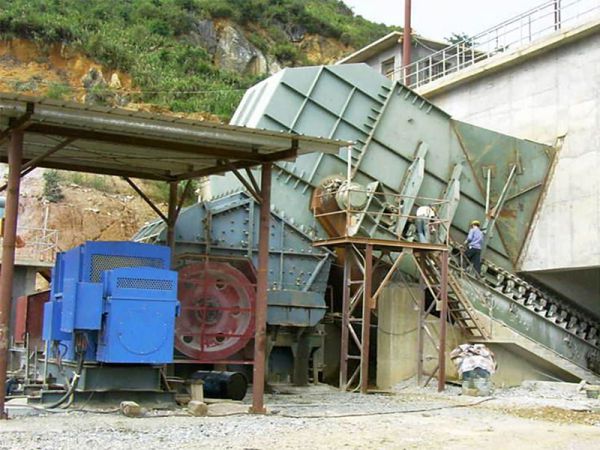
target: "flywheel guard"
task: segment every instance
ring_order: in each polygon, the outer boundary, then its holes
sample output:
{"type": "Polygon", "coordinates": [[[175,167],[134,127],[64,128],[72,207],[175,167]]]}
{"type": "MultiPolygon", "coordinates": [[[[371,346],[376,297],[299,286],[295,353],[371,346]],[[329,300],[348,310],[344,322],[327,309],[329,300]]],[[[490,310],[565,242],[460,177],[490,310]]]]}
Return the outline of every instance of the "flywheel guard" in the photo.
{"type": "Polygon", "coordinates": [[[253,337],[255,329],[255,287],[245,274],[228,263],[211,261],[189,263],[179,269],[178,297],[181,303],[181,313],[176,322],[175,346],[178,351],[190,358],[207,362],[221,360],[229,357],[244,348],[253,337]]]}

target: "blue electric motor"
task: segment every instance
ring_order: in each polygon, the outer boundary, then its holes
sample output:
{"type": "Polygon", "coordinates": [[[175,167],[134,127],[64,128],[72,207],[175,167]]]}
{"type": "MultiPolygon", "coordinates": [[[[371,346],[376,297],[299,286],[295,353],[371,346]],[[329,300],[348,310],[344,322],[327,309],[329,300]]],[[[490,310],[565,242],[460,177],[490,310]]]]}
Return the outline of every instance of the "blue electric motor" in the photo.
{"type": "Polygon", "coordinates": [[[52,274],[50,300],[44,307],[43,338],[58,350],[62,359],[74,361],[85,352],[85,361],[95,361],[105,363],[163,364],[173,362],[175,319],[179,311],[179,303],[177,299],[177,272],[169,270],[171,255],[168,247],[128,242],[88,242],[69,251],[58,254],[52,274]]]}

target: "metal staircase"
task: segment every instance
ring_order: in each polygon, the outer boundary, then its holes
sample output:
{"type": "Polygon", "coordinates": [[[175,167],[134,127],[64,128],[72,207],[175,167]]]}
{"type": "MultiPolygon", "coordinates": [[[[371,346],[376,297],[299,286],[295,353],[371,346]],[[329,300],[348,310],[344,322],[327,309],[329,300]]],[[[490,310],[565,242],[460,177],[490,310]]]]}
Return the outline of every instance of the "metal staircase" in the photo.
{"type": "MultiPolygon", "coordinates": [[[[600,381],[600,349],[598,345],[598,324],[590,315],[559,298],[543,290],[518,276],[487,262],[480,278],[463,269],[457,260],[450,264],[448,276],[448,307],[450,322],[459,328],[471,342],[511,343],[551,363],[576,377],[596,382],[600,381]]],[[[439,260],[434,256],[416,258],[420,268],[421,276],[425,275],[432,286],[438,285],[440,279],[439,260]]]]}
{"type": "MultiPolygon", "coordinates": [[[[488,337],[484,330],[484,326],[480,322],[473,307],[458,282],[454,274],[450,271],[448,275],[448,311],[451,323],[455,325],[464,333],[466,337],[486,340],[488,337]]],[[[429,254],[416,258],[422,273],[426,276],[427,280],[430,285],[439,287],[440,279],[439,261],[434,254],[429,254]]]]}

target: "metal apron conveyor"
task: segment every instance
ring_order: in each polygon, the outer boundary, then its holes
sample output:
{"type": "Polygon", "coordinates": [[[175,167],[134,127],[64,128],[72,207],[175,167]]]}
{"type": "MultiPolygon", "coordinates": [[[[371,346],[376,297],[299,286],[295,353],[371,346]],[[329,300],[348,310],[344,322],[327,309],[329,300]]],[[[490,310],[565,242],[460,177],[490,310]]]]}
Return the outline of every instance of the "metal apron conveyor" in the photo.
{"type": "Polygon", "coordinates": [[[472,277],[457,265],[451,265],[451,272],[463,299],[465,297],[475,310],[489,319],[488,327],[484,327],[484,336],[480,340],[494,342],[497,338],[493,323],[504,325],[514,332],[543,347],[539,349],[529,343],[516,339],[512,342],[525,347],[580,378],[584,378],[590,381],[600,379],[596,374],[600,372],[600,349],[598,345],[598,323],[588,314],[567,301],[547,292],[520,277],[487,261],[484,265],[484,274],[479,278],[472,277]]]}

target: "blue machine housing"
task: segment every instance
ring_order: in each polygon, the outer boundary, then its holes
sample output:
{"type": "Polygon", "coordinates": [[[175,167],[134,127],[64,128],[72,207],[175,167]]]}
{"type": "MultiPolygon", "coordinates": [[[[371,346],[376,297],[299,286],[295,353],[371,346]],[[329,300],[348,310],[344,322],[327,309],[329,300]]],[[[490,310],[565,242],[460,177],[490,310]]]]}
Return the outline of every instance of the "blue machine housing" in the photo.
{"type": "Polygon", "coordinates": [[[52,274],[50,300],[44,307],[43,339],[48,342],[57,340],[60,344],[62,357],[67,360],[76,360],[74,341],[75,333],[84,333],[87,338],[86,361],[95,361],[109,363],[127,363],[160,364],[172,362],[175,319],[179,309],[177,297],[177,273],[170,270],[171,251],[167,247],[129,242],[88,242],[69,251],[58,254],[52,274]]]}

